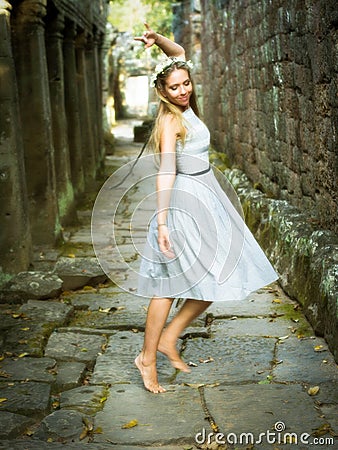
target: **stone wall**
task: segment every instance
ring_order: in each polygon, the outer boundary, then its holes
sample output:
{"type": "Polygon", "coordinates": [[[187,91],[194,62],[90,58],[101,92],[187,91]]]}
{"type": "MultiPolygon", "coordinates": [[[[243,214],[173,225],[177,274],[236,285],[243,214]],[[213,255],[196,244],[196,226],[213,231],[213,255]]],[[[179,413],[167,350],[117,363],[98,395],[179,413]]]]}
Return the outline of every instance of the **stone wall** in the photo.
{"type": "Polygon", "coordinates": [[[176,4],[175,37],[186,49],[190,58],[196,47],[195,41],[199,39],[202,52],[197,59],[197,74],[202,84],[204,119],[211,131],[212,145],[217,151],[225,153],[230,167],[226,174],[236,189],[244,207],[247,223],[280,274],[280,282],[285,291],[300,302],[316,333],[324,336],[338,362],[337,281],[338,238],[336,234],[337,226],[337,105],[337,35],[338,13],[335,0],[212,0],[184,0],[176,4]]]}
{"type": "Polygon", "coordinates": [[[103,0],[90,1],[42,0],[0,1],[0,71],[1,75],[0,100],[0,179],[2,212],[0,216],[1,237],[0,235],[1,272],[12,273],[27,269],[31,260],[32,246],[55,243],[61,238],[61,226],[75,221],[75,202],[84,190],[85,186],[94,180],[103,158],[102,119],[102,56],[106,52],[104,39],[107,3],[103,0]]]}
{"type": "Polygon", "coordinates": [[[338,12],[336,0],[251,0],[209,1],[201,0],[202,27],[202,61],[205,117],[208,125],[213,132],[213,145],[227,153],[232,164],[244,170],[250,180],[271,197],[284,199],[303,211],[321,227],[337,230],[337,140],[338,99],[337,94],[337,55],[336,51],[338,12]]]}

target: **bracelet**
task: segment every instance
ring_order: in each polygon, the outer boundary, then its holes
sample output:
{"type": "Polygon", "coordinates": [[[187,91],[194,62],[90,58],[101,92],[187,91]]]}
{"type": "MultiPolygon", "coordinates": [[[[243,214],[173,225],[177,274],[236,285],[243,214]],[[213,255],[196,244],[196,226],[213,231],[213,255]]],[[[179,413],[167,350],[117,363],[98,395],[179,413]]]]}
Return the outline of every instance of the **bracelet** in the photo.
{"type": "Polygon", "coordinates": [[[163,226],[167,226],[167,224],[165,223],[161,223],[157,225],[158,227],[163,226]]]}

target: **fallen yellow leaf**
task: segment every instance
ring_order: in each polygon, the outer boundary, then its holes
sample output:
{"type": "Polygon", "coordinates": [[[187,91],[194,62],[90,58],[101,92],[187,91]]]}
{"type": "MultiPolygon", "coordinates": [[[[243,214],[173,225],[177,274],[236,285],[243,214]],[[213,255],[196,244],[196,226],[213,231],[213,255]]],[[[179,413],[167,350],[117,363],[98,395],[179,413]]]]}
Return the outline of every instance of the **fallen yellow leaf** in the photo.
{"type": "Polygon", "coordinates": [[[129,422],[121,426],[123,427],[120,428],[124,429],[127,429],[132,428],[138,425],[138,421],[135,419],[134,419],[129,422]]]}
{"type": "Polygon", "coordinates": [[[75,254],[71,253],[67,255],[69,258],[74,258],[77,256],[75,254]]]}
{"type": "Polygon", "coordinates": [[[24,352],[20,354],[17,356],[20,358],[22,358],[26,356],[30,354],[26,352],[24,352]]]}
{"type": "Polygon", "coordinates": [[[277,298],[276,298],[272,300],[272,303],[278,303],[278,304],[282,303],[282,300],[277,298]]]}
{"type": "Polygon", "coordinates": [[[8,399],[6,398],[0,398],[0,403],[6,402],[8,399]]]}
{"type": "Polygon", "coordinates": [[[107,397],[103,397],[100,399],[100,403],[104,403],[107,399],[107,397]]]}
{"type": "Polygon", "coordinates": [[[307,392],[310,396],[312,396],[316,395],[319,391],[320,390],[319,386],[313,386],[315,387],[310,387],[307,392]]]}
{"type": "Polygon", "coordinates": [[[94,287],[90,286],[85,286],[84,285],[83,290],[86,291],[96,290],[94,287]]]}
{"type": "Polygon", "coordinates": [[[88,429],[86,428],[84,428],[79,438],[80,441],[84,439],[88,434],[88,429]]]}
{"type": "Polygon", "coordinates": [[[322,345],[318,345],[314,347],[314,351],[319,352],[324,351],[327,349],[322,345]]]}
{"type": "Polygon", "coordinates": [[[31,328],[27,327],[23,327],[25,328],[20,328],[21,331],[27,331],[31,328]]]}

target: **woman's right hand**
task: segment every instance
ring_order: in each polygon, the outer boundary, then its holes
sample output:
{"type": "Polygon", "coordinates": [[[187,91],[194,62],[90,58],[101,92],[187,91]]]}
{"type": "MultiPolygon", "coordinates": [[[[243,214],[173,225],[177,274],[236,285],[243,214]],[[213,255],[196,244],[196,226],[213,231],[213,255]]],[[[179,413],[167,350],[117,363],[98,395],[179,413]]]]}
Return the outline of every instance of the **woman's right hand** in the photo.
{"type": "Polygon", "coordinates": [[[173,252],[169,238],[169,231],[166,225],[161,225],[158,229],[158,241],[159,247],[162,253],[168,258],[174,258],[175,256],[174,252],[173,252]]]}
{"type": "Polygon", "coordinates": [[[147,29],[143,34],[141,37],[135,37],[134,40],[140,41],[144,43],[145,44],[145,48],[149,48],[153,45],[155,44],[157,37],[157,33],[151,29],[147,23],[144,24],[147,29]]]}

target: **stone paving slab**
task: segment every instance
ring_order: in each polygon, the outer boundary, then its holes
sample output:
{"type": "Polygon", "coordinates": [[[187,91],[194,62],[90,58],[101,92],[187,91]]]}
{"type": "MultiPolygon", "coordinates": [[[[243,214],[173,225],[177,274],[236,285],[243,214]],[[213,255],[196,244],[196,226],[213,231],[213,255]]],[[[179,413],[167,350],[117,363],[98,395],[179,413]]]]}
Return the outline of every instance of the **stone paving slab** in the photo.
{"type": "Polygon", "coordinates": [[[54,440],[58,441],[63,440],[67,442],[72,441],[80,441],[79,438],[84,428],[83,415],[77,411],[69,410],[57,410],[42,420],[40,425],[34,434],[34,439],[38,439],[46,441],[49,440],[54,440]]]}
{"type": "Polygon", "coordinates": [[[273,371],[275,380],[280,381],[307,382],[314,384],[323,383],[327,381],[337,380],[337,367],[332,354],[328,350],[326,342],[321,338],[317,337],[313,339],[288,339],[281,342],[277,345],[277,360],[281,360],[284,362],[276,366],[273,371]],[[325,350],[323,351],[315,351],[316,348],[325,350]]]}
{"type": "Polygon", "coordinates": [[[69,301],[78,308],[87,309],[87,311],[78,311],[68,326],[77,327],[86,323],[97,329],[103,328],[110,329],[126,329],[139,328],[143,329],[145,323],[148,304],[148,299],[141,298],[126,292],[113,291],[107,292],[108,289],[102,289],[100,293],[79,295],[69,297],[69,301]]]}
{"type": "Polygon", "coordinates": [[[200,406],[200,399],[198,391],[184,386],[172,386],[170,390],[160,395],[149,395],[144,388],[133,385],[127,387],[118,385],[111,387],[109,397],[102,412],[96,414],[95,426],[102,427],[103,435],[95,435],[94,442],[104,442],[107,438],[113,443],[121,445],[149,445],[158,446],[182,443],[192,443],[195,430],[201,429],[205,424],[204,414],[200,406]],[[128,429],[122,429],[123,425],[128,423],[132,420],[137,420],[139,425],[128,429]]]}
{"type": "Polygon", "coordinates": [[[73,307],[64,303],[57,301],[28,300],[28,302],[21,306],[19,311],[23,313],[28,317],[39,322],[50,322],[58,326],[64,323],[70,316],[73,311],[73,307]]]}
{"type": "Polygon", "coordinates": [[[199,338],[195,338],[187,341],[187,345],[183,355],[184,361],[196,363],[198,367],[193,367],[190,374],[181,372],[177,375],[176,382],[181,383],[204,383],[208,384],[217,382],[222,383],[243,383],[264,380],[269,373],[274,355],[275,339],[255,337],[254,339],[250,337],[228,337],[218,335],[211,339],[199,338]],[[213,359],[211,362],[201,363],[200,360],[208,361],[209,357],[213,359]]]}
{"type": "MultiPolygon", "coordinates": [[[[26,430],[30,426],[34,423],[34,419],[27,417],[23,415],[13,413],[5,411],[0,411],[0,439],[11,439],[15,438],[26,430]]],[[[8,446],[7,449],[9,450],[12,446],[8,446]]]]}
{"type": "Polygon", "coordinates": [[[24,354],[34,357],[43,357],[45,344],[50,334],[54,328],[54,324],[52,322],[22,321],[18,321],[15,326],[7,331],[5,337],[5,341],[2,346],[2,352],[8,352],[11,354],[18,356],[24,354]]]}
{"type": "Polygon", "coordinates": [[[94,286],[105,281],[106,277],[96,257],[88,257],[84,258],[80,257],[73,258],[61,257],[55,265],[54,272],[63,282],[63,290],[69,290],[82,288],[84,286],[89,285],[94,286]]]}
{"type": "Polygon", "coordinates": [[[10,381],[33,381],[49,383],[53,383],[55,380],[55,375],[51,371],[56,365],[56,360],[49,358],[37,358],[26,357],[22,358],[6,358],[0,362],[0,369],[2,374],[11,375],[5,380],[10,381]]]}
{"type": "Polygon", "coordinates": [[[93,366],[98,355],[101,351],[101,347],[105,342],[105,337],[103,336],[91,335],[67,332],[65,333],[54,331],[50,337],[45,351],[45,355],[62,361],[73,361],[82,362],[89,366],[93,366]]]}
{"type": "MultiPolygon", "coordinates": [[[[153,450],[157,448],[161,450],[188,450],[186,449],[193,450],[197,447],[189,445],[188,447],[183,445],[165,446],[155,447],[143,446],[123,445],[119,444],[115,445],[109,442],[103,443],[87,443],[83,442],[67,443],[67,445],[54,442],[50,443],[39,441],[26,440],[16,441],[16,442],[7,440],[0,442],[0,450],[72,450],[110,450],[108,449],[117,450],[138,450],[142,449],[147,450],[153,450]]],[[[283,450],[290,450],[283,446],[283,450]]]]}
{"type": "Polygon", "coordinates": [[[51,388],[49,384],[45,383],[29,381],[30,382],[18,383],[14,383],[12,386],[7,383],[0,383],[0,397],[8,399],[5,401],[0,403],[0,411],[6,411],[29,416],[38,417],[45,415],[49,412],[51,388]]]}
{"type": "Polygon", "coordinates": [[[62,287],[62,280],[56,275],[51,273],[28,271],[26,272],[21,272],[17,274],[8,282],[4,285],[0,292],[0,300],[2,303],[15,302],[19,302],[21,303],[29,299],[46,299],[58,297],[60,295],[62,287]]]}
{"type": "MultiPolygon", "coordinates": [[[[232,317],[236,316],[241,317],[247,317],[268,316],[275,311],[275,304],[271,302],[278,295],[276,294],[269,293],[267,289],[261,289],[251,294],[245,300],[235,301],[215,302],[208,308],[208,312],[217,318],[232,317]]],[[[271,290],[275,289],[275,285],[272,285],[271,290]]]]}
{"type": "Polygon", "coordinates": [[[75,410],[83,414],[91,415],[102,409],[103,407],[106,396],[106,390],[104,386],[81,386],[61,393],[60,398],[60,409],[70,409],[75,410]]]}
{"type": "Polygon", "coordinates": [[[57,365],[57,371],[54,389],[58,392],[67,390],[72,389],[79,386],[84,377],[86,370],[86,366],[84,363],[72,361],[70,362],[63,362],[59,361],[57,365]]]}
{"type": "Polygon", "coordinates": [[[49,443],[38,440],[30,440],[27,439],[23,440],[11,441],[13,440],[0,441],[0,449],[3,450],[107,450],[117,448],[106,443],[102,444],[88,444],[84,442],[67,443],[67,445],[60,443],[53,442],[49,443]]]}
{"type": "Polygon", "coordinates": [[[278,321],[262,317],[260,318],[238,318],[233,320],[217,319],[214,320],[211,325],[210,330],[211,335],[215,334],[227,336],[258,336],[281,337],[291,334],[290,331],[290,326],[295,325],[290,321],[282,319],[278,321]]]}
{"type": "MultiPolygon", "coordinates": [[[[311,433],[326,422],[320,415],[320,411],[316,410],[312,398],[298,385],[279,385],[275,384],[261,385],[226,386],[211,388],[205,387],[204,392],[206,403],[211,414],[223,434],[234,433],[238,439],[240,433],[253,433],[256,439],[260,433],[275,432],[274,426],[278,421],[283,423],[279,425],[282,435],[285,427],[285,432],[303,433],[311,433]]],[[[267,443],[265,435],[262,439],[264,446],[258,444],[256,448],[265,448],[267,443]]],[[[236,444],[235,437],[232,443],[236,444]]],[[[310,446],[304,448],[314,448],[310,446]]]]}
{"type": "MultiPolygon", "coordinates": [[[[134,360],[141,350],[143,342],[143,333],[134,333],[130,331],[123,331],[117,333],[109,338],[109,343],[107,347],[106,352],[98,357],[91,379],[91,384],[135,384],[139,386],[143,385],[139,372],[134,365],[134,360]]],[[[158,369],[159,377],[167,383],[173,378],[175,371],[170,365],[168,361],[163,355],[158,354],[158,369]]]]}

